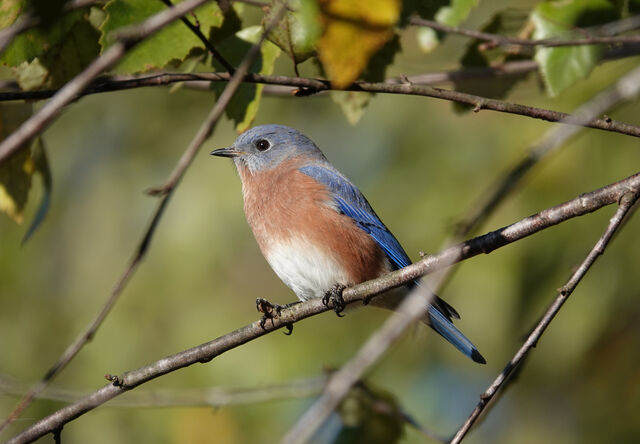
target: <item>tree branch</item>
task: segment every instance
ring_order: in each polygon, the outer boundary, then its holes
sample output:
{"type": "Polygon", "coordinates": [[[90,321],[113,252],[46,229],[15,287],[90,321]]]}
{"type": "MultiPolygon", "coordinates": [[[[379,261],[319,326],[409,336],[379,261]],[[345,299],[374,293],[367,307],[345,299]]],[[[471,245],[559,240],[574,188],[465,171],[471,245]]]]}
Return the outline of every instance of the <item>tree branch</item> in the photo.
{"type": "MultiPolygon", "coordinates": [[[[640,172],[627,178],[538,213],[513,224],[448,248],[435,255],[429,256],[407,267],[376,279],[345,289],[343,297],[347,304],[370,298],[442,268],[483,253],[487,254],[496,249],[572,218],[584,215],[619,201],[623,195],[640,190],[640,172]]],[[[328,310],[320,299],[313,299],[284,310],[280,316],[266,323],[264,330],[258,321],[201,345],[165,358],[138,369],[113,378],[114,383],[108,385],[80,400],[55,412],[34,424],[10,441],[11,444],[30,442],[52,432],[65,424],[126,391],[165,374],[199,362],[205,363],[229,350],[283,327],[328,310]]]]}
{"type": "Polygon", "coordinates": [[[101,73],[112,66],[124,56],[128,50],[163,27],[202,4],[207,0],[185,0],[174,7],[156,14],[139,24],[116,31],[116,41],[100,56],[56,93],[51,100],[27,120],[15,131],[0,143],[0,164],[24,144],[43,131],[55,120],[65,106],[71,102],[101,73]]]}
{"type": "Polygon", "coordinates": [[[565,285],[559,289],[559,294],[552,303],[525,342],[494,381],[480,397],[480,401],[467,420],[460,428],[452,439],[450,444],[459,444],[502,386],[513,372],[537,343],[544,332],[561,308],[599,256],[603,254],[608,244],[638,198],[640,189],[636,188],[626,193],[621,197],[617,211],[610,221],[606,230],[575,272],[571,276],[565,285]]]}
{"type": "MultiPolygon", "coordinates": [[[[106,302],[84,332],[79,335],[58,360],[47,372],[41,381],[27,393],[17,406],[0,425],[0,431],[16,419],[32,401],[37,394],[42,391],[55,376],[72,360],[86,343],[91,340],[117,300],[131,277],[146,254],[158,223],[163,215],[172,193],[201,146],[211,134],[229,102],[242,83],[242,79],[260,51],[260,47],[269,31],[268,26],[258,42],[251,47],[217,101],[190,144],[185,151],[162,191],[162,198],[155,210],[150,224],[139,244],[132,260],[119,279],[106,302]]],[[[285,8],[281,8],[279,13],[275,14],[272,24],[276,23],[285,8]]]]}
{"type": "Polygon", "coordinates": [[[553,47],[573,46],[603,44],[619,44],[623,45],[640,43],[640,35],[622,36],[594,36],[576,39],[558,39],[556,38],[532,40],[514,37],[510,37],[473,30],[464,29],[459,27],[450,26],[415,16],[409,19],[410,24],[418,26],[424,26],[442,32],[456,34],[476,39],[490,42],[494,45],[500,46],[553,47]]]}

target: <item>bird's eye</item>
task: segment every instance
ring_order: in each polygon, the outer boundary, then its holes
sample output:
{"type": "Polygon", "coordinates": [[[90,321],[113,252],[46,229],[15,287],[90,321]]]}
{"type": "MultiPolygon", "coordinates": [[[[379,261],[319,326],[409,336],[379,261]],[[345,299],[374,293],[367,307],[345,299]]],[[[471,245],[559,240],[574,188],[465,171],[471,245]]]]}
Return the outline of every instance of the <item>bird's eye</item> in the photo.
{"type": "Polygon", "coordinates": [[[264,139],[258,139],[260,140],[256,141],[255,145],[258,151],[265,151],[271,147],[270,142],[264,139]]]}

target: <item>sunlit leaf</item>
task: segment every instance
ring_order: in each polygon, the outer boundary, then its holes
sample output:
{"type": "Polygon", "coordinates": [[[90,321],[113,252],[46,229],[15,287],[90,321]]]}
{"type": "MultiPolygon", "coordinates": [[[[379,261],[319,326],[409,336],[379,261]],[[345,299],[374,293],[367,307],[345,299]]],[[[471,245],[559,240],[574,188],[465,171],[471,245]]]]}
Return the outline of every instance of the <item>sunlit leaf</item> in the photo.
{"type": "MultiPolygon", "coordinates": [[[[298,64],[306,60],[315,54],[315,43],[322,30],[320,21],[318,5],[315,0],[296,0],[288,2],[291,9],[288,9],[282,18],[270,33],[268,39],[275,44],[298,64]]],[[[263,25],[271,20],[273,12],[277,9],[271,6],[263,21],[263,25]]]]}
{"type": "MultiPolygon", "coordinates": [[[[167,26],[139,44],[122,59],[115,68],[117,72],[130,74],[164,67],[173,60],[183,60],[194,47],[205,47],[200,39],[179,20],[167,26]]],[[[121,27],[141,22],[152,15],[167,8],[160,0],[111,0],[104,9],[109,14],[101,27],[102,35],[100,40],[103,50],[110,44],[109,37],[111,32],[121,27]]],[[[212,29],[222,27],[225,16],[216,2],[209,2],[194,11],[200,25],[201,30],[205,36],[209,35],[212,29]]],[[[186,16],[192,20],[191,16],[186,16]]]]}
{"type": "Polygon", "coordinates": [[[26,0],[0,0],[0,30],[13,24],[23,10],[26,4],[26,0]]]}
{"type": "MultiPolygon", "coordinates": [[[[619,17],[613,5],[605,0],[567,0],[560,2],[545,2],[538,5],[530,16],[536,29],[533,35],[534,39],[553,38],[571,38],[584,37],[582,33],[573,30],[577,27],[585,27],[605,23],[619,17]]],[[[590,73],[597,62],[602,51],[602,45],[582,45],[580,46],[545,48],[537,48],[535,58],[540,66],[540,71],[544,80],[548,94],[553,97],[579,80],[586,78],[590,73]]]]}
{"type": "Polygon", "coordinates": [[[318,42],[318,52],[326,73],[337,88],[345,87],[356,79],[365,68],[371,56],[389,40],[393,37],[393,27],[399,18],[400,8],[400,0],[373,0],[368,3],[366,8],[362,8],[362,3],[356,0],[322,0],[319,2],[325,28],[322,36],[318,42]]]}
{"type": "Polygon", "coordinates": [[[473,8],[477,5],[479,0],[452,0],[449,6],[445,6],[439,9],[435,16],[437,22],[452,26],[456,26],[466,19],[473,8]]]}
{"type": "MultiPolygon", "coordinates": [[[[235,122],[237,132],[243,132],[250,126],[258,110],[264,85],[252,84],[243,84],[238,89],[225,109],[226,116],[235,122]]],[[[233,36],[220,43],[217,48],[227,56],[231,64],[238,65],[253,43],[257,42],[262,32],[262,26],[253,26],[240,31],[233,36]]],[[[250,68],[251,72],[268,75],[273,72],[275,60],[282,51],[274,44],[266,40],[262,45],[260,55],[250,68]]],[[[225,87],[225,83],[213,83],[212,88],[218,96],[225,87]]],[[[218,70],[222,68],[214,59],[214,65],[218,70]]]]}
{"type": "MultiPolygon", "coordinates": [[[[45,188],[42,202],[24,240],[30,236],[44,218],[48,208],[51,185],[51,177],[44,149],[40,144],[36,144],[32,149],[25,145],[0,165],[0,211],[4,212],[17,223],[22,223],[33,174],[37,173],[41,174],[45,188]]],[[[5,138],[19,127],[33,113],[31,104],[22,102],[5,102],[0,104],[0,141],[5,138]]]]}

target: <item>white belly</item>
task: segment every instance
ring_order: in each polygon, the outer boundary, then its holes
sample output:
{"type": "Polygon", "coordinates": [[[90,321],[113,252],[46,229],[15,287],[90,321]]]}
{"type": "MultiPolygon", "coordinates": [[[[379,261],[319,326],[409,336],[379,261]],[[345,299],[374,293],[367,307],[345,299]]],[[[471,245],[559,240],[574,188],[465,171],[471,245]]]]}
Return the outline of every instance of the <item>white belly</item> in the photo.
{"type": "Polygon", "coordinates": [[[300,300],[305,300],[317,297],[321,297],[335,284],[349,285],[350,281],[345,271],[335,259],[310,243],[305,238],[296,236],[284,241],[271,242],[267,250],[265,256],[271,267],[283,282],[294,291],[300,300]]]}

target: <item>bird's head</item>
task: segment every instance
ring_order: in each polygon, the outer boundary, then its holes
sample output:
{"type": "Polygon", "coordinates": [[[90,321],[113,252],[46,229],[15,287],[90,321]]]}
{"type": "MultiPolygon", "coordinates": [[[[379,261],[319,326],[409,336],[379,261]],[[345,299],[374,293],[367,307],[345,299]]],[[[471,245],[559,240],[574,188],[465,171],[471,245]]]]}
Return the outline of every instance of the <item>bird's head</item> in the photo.
{"type": "Polygon", "coordinates": [[[308,138],[294,129],[285,126],[272,124],[255,127],[241,134],[231,146],[212,151],[211,155],[233,158],[237,167],[244,166],[252,173],[266,171],[276,167],[285,161],[300,158],[311,160],[325,160],[324,156],[318,147],[308,138]]]}

